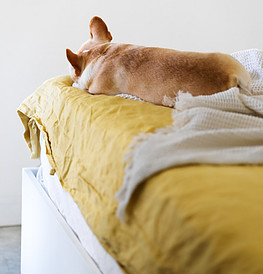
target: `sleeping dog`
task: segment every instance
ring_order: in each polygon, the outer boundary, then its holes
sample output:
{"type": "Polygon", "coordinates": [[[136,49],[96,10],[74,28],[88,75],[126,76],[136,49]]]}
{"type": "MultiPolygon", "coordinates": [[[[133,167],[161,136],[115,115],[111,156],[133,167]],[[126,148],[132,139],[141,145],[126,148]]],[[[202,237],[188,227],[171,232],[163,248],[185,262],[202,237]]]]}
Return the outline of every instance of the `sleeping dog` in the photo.
{"type": "Polygon", "coordinates": [[[165,105],[165,98],[173,98],[177,96],[178,91],[188,92],[194,96],[201,95],[209,95],[226,90],[232,87],[239,87],[248,92],[250,91],[250,75],[238,61],[229,55],[221,53],[205,53],[178,51],[177,50],[153,47],[146,47],[129,44],[125,44],[111,43],[112,37],[104,21],[98,17],[93,17],[90,23],[90,39],[82,45],[76,54],[67,48],[66,52],[67,58],[71,65],[71,76],[78,87],[92,94],[97,94],[116,95],[122,93],[128,94],[139,97],[145,101],[160,105],[165,105]]]}

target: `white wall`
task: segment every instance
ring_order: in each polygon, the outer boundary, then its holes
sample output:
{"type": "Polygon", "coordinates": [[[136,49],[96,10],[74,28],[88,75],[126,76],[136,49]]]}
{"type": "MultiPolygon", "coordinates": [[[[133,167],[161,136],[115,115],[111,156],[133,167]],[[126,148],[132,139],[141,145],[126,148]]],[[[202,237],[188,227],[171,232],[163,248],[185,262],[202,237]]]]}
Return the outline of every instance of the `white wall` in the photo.
{"type": "Polygon", "coordinates": [[[36,89],[46,79],[59,75],[68,73],[68,66],[65,56],[65,47],[75,50],[89,37],[88,23],[93,15],[99,15],[106,21],[113,36],[115,42],[121,42],[166,47],[183,50],[231,52],[248,48],[263,48],[263,18],[262,14],[263,6],[263,0],[222,0],[218,1],[210,0],[161,0],[157,1],[133,0],[129,1],[121,0],[64,0],[9,0],[0,6],[0,71],[1,83],[0,122],[1,128],[0,143],[0,225],[20,224],[21,182],[21,167],[37,165],[38,161],[29,160],[29,151],[22,137],[23,129],[16,113],[16,109],[22,100],[36,89]]]}

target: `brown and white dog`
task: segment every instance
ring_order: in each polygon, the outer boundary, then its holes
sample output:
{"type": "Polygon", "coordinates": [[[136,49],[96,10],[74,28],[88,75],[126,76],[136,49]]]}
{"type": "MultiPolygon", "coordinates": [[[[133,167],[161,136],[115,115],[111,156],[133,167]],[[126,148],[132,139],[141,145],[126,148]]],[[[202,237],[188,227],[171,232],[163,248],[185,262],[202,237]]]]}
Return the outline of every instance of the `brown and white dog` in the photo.
{"type": "Polygon", "coordinates": [[[179,91],[188,92],[194,96],[201,95],[209,95],[226,90],[232,87],[240,87],[248,92],[250,91],[250,75],[238,61],[229,55],[221,53],[209,53],[187,52],[154,47],[146,47],[128,44],[123,44],[111,43],[112,37],[106,25],[102,19],[94,16],[90,22],[90,39],[85,43],[81,47],[75,55],[69,48],[66,51],[67,58],[72,66],[71,75],[73,80],[82,89],[94,94],[99,94],[114,95],[122,93],[133,95],[138,97],[148,102],[160,105],[165,105],[164,98],[174,98],[179,91]]]}

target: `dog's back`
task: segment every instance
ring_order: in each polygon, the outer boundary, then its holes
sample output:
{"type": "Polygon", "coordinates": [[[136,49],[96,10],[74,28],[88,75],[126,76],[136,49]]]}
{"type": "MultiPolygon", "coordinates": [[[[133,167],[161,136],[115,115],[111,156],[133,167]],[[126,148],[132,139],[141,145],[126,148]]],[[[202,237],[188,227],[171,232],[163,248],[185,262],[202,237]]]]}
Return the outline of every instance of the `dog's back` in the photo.
{"type": "Polygon", "coordinates": [[[207,95],[226,90],[230,88],[239,86],[248,91],[249,91],[250,76],[243,66],[239,62],[229,55],[220,53],[204,53],[179,51],[168,49],[138,46],[134,45],[109,43],[111,40],[111,36],[104,22],[97,19],[91,25],[91,31],[98,23],[99,33],[95,31],[90,40],[80,48],[83,49],[76,55],[67,49],[67,56],[75,71],[74,80],[78,81],[81,87],[94,94],[102,94],[115,95],[119,93],[125,93],[134,95],[146,101],[161,105],[164,97],[175,97],[179,90],[190,93],[195,96],[198,95],[207,95]],[[109,37],[107,41],[105,37],[109,37]]]}

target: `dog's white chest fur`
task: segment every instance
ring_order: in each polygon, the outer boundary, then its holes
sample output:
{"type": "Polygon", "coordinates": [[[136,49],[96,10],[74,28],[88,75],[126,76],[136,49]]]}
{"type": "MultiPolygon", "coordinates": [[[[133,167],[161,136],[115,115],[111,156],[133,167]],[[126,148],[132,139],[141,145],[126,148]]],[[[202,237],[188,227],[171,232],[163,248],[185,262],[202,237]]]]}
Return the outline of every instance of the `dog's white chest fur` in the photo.
{"type": "Polygon", "coordinates": [[[94,69],[94,65],[95,64],[91,63],[86,66],[88,67],[86,67],[78,81],[79,87],[84,90],[88,90],[91,83],[92,77],[93,79],[94,69]]]}

